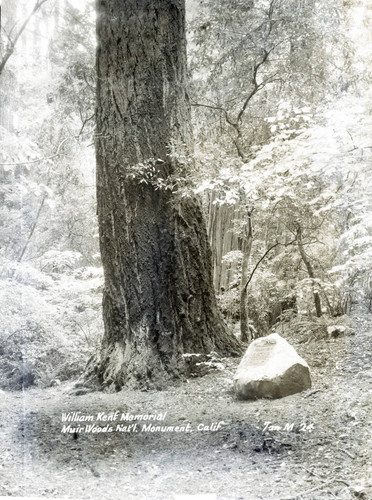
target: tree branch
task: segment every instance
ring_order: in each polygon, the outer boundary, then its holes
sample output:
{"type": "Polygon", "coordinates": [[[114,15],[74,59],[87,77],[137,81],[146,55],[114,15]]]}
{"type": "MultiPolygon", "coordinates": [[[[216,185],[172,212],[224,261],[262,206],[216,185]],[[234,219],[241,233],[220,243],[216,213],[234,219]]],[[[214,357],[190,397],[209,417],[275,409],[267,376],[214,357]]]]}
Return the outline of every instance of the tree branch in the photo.
{"type": "Polygon", "coordinates": [[[17,258],[17,262],[21,262],[26,252],[33,235],[36,227],[38,223],[40,216],[42,210],[47,196],[48,195],[44,194],[41,202],[37,212],[35,220],[28,235],[27,240],[25,244],[20,253],[19,257],[17,258]]]}
{"type": "Polygon", "coordinates": [[[248,286],[252,279],[255,272],[261,263],[270,252],[279,245],[288,246],[295,243],[298,239],[295,239],[288,243],[283,243],[277,242],[268,249],[262,256],[256,264],[249,277],[245,285],[244,284],[244,289],[245,291],[248,287],[248,286]]]}
{"type": "MultiPolygon", "coordinates": [[[[253,88],[249,94],[245,99],[235,121],[229,115],[226,109],[221,106],[209,105],[208,104],[192,103],[191,106],[205,107],[211,109],[222,111],[228,124],[233,127],[237,135],[233,142],[236,148],[239,157],[245,160],[245,156],[240,146],[240,140],[242,136],[242,132],[240,127],[240,123],[248,105],[252,98],[270,81],[270,77],[259,83],[257,81],[258,72],[260,68],[267,60],[274,47],[269,50],[263,49],[263,57],[254,65],[252,80],[253,88]]],[[[276,72],[272,77],[277,76],[276,72]]]]}
{"type": "Polygon", "coordinates": [[[44,3],[49,0],[37,0],[34,7],[29,15],[24,21],[20,28],[12,41],[9,36],[8,38],[9,42],[7,48],[3,57],[0,63],[0,76],[6,64],[13,53],[17,42],[23,32],[27,26],[29,22],[33,16],[41,7],[44,3]]]}
{"type": "Polygon", "coordinates": [[[55,154],[51,155],[52,156],[44,157],[39,159],[22,162],[21,161],[8,163],[0,163],[0,166],[13,166],[22,165],[33,164],[41,162],[55,158],[59,156],[64,155],[64,153],[60,153],[60,150],[64,144],[64,143],[68,141],[71,137],[68,137],[63,140],[59,145],[55,154]]]}
{"type": "Polygon", "coordinates": [[[221,111],[224,113],[227,123],[233,126],[234,126],[237,124],[231,120],[228,114],[226,109],[221,106],[211,105],[200,103],[191,103],[191,106],[198,107],[203,107],[207,108],[221,111]]]}
{"type": "Polygon", "coordinates": [[[87,123],[95,117],[95,113],[94,112],[91,116],[84,119],[81,117],[82,122],[82,126],[79,132],[77,137],[80,138],[81,134],[82,134],[87,123]]]}
{"type": "Polygon", "coordinates": [[[262,85],[257,83],[257,76],[259,68],[265,63],[268,57],[270,52],[265,49],[264,50],[264,54],[261,60],[254,66],[253,73],[252,84],[253,82],[254,87],[244,102],[242,107],[238,115],[236,120],[236,124],[238,124],[241,120],[242,116],[244,113],[250,101],[255,94],[263,87],[260,86],[262,85]]]}

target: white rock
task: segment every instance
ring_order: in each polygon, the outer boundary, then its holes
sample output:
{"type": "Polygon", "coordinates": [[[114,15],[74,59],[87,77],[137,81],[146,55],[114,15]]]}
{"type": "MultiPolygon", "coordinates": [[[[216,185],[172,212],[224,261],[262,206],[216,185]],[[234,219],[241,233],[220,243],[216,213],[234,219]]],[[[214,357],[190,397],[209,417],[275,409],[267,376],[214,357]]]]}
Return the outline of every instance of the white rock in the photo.
{"type": "Polygon", "coordinates": [[[238,367],[237,371],[234,378],[234,388],[237,395],[240,399],[273,398],[279,398],[300,392],[311,387],[311,381],[309,368],[304,359],[299,356],[294,348],[284,339],[279,335],[275,333],[258,339],[251,343],[238,367]]]}
{"type": "Polygon", "coordinates": [[[345,326],[337,325],[327,326],[327,333],[329,337],[334,338],[338,337],[345,334],[346,332],[346,328],[345,326]]]}

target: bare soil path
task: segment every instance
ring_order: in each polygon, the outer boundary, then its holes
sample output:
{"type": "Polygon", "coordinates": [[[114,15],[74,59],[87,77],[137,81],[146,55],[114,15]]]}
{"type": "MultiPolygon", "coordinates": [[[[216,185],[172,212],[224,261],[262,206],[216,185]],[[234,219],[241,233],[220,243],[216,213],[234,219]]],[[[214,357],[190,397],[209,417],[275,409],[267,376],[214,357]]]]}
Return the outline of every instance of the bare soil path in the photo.
{"type": "Polygon", "coordinates": [[[370,457],[371,439],[371,356],[372,316],[361,313],[354,318],[354,334],[332,340],[324,339],[306,341],[294,337],[290,330],[281,332],[308,362],[312,373],[313,387],[308,391],[278,400],[236,401],[230,383],[239,360],[229,359],[221,360],[226,368],[161,391],[139,392],[124,390],[117,394],[93,393],[71,396],[70,385],[42,389],[34,388],[21,393],[1,392],[0,439],[0,496],[82,499],[177,499],[178,495],[214,494],[218,500],[237,499],[372,499],[370,457]],[[95,416],[99,413],[157,414],[167,412],[164,422],[155,422],[156,425],[185,426],[189,423],[193,432],[141,432],[143,423],[139,422],[138,432],[86,433],[62,433],[62,412],[74,412],[95,416]]]}

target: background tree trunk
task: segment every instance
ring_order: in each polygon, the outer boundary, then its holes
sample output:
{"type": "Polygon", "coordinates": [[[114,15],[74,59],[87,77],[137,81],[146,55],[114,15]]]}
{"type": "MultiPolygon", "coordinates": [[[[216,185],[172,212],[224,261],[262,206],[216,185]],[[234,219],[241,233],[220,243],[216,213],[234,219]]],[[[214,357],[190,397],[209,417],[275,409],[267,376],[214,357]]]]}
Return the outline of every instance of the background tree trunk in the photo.
{"type": "Polygon", "coordinates": [[[249,321],[247,307],[247,300],[248,290],[247,283],[249,278],[248,269],[252,249],[253,239],[251,215],[249,211],[248,216],[248,222],[247,233],[245,236],[243,244],[242,275],[241,279],[240,302],[240,333],[241,335],[240,340],[243,342],[248,342],[252,340],[249,330],[249,321]]]}
{"type": "Polygon", "coordinates": [[[188,153],[191,143],[190,114],[186,91],[186,54],[184,1],[144,0],[98,0],[97,34],[98,38],[97,61],[97,194],[101,252],[105,277],[103,308],[105,331],[97,372],[102,384],[119,390],[124,384],[134,386],[161,386],[166,378],[180,376],[185,368],[182,353],[237,350],[238,345],[234,338],[229,336],[218,312],[212,282],[211,255],[199,200],[189,197],[181,197],[164,188],[156,189],[155,184],[160,178],[165,182],[171,176],[177,177],[183,167],[176,158],[188,153]]]}
{"type": "Polygon", "coordinates": [[[299,225],[297,228],[297,241],[299,252],[304,263],[306,267],[309,277],[312,281],[313,293],[314,303],[317,317],[321,317],[322,313],[321,302],[319,292],[314,288],[318,285],[315,284],[315,276],[313,268],[311,263],[305,251],[302,238],[302,230],[299,225]]]}

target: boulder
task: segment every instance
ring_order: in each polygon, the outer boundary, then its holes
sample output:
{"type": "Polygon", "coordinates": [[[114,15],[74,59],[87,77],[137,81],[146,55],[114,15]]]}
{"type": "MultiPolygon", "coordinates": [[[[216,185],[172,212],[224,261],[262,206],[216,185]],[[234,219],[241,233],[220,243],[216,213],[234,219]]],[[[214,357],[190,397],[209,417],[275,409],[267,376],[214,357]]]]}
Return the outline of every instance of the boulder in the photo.
{"type": "Polygon", "coordinates": [[[238,398],[243,399],[270,398],[279,398],[300,392],[311,387],[311,381],[309,368],[304,359],[299,356],[294,348],[284,339],[279,335],[274,333],[265,337],[257,339],[251,343],[240,363],[234,378],[234,388],[238,398]]]}

